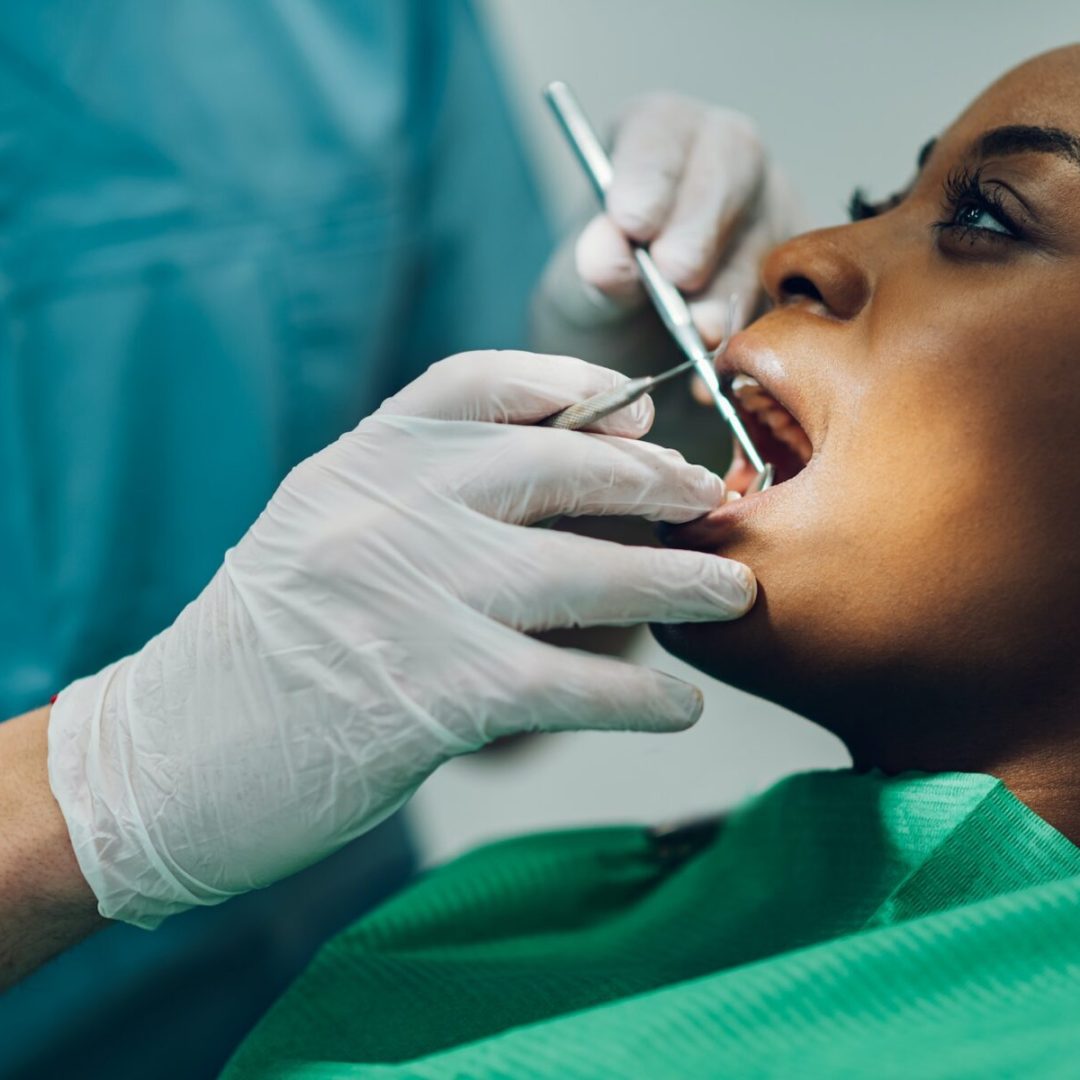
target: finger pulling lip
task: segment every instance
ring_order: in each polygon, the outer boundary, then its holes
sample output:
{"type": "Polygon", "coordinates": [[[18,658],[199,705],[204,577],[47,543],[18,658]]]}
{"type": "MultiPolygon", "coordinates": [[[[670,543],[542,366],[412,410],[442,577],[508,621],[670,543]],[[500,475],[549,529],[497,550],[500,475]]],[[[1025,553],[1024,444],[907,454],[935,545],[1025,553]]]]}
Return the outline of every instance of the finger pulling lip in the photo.
{"type": "Polygon", "coordinates": [[[755,504],[767,497],[766,493],[760,496],[754,496],[726,503],[694,521],[677,525],[660,525],[657,530],[658,539],[668,547],[712,552],[716,552],[730,540],[740,527],[755,511],[755,504]]]}

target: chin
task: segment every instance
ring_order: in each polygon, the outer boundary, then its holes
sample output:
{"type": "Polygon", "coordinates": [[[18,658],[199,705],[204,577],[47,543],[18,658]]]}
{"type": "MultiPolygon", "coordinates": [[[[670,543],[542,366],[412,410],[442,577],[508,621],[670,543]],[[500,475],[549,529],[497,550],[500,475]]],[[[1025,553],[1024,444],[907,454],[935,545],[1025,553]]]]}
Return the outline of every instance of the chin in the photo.
{"type": "MultiPolygon", "coordinates": [[[[696,523],[678,527],[665,541],[676,546],[691,546],[743,562],[754,570],[758,580],[758,598],[747,616],[728,622],[652,625],[652,633],[665,650],[704,673],[735,688],[770,701],[833,730],[847,725],[843,718],[866,714],[868,701],[880,699],[881,642],[862,627],[852,627],[851,612],[838,602],[837,590],[821,587],[831,575],[819,565],[818,545],[811,543],[809,552],[799,546],[798,530],[768,512],[769,500],[762,497],[759,510],[750,515],[752,497],[738,516],[724,514],[725,540],[707,545],[693,543],[696,523]]],[[[707,524],[712,541],[717,539],[718,519],[707,524]]],[[[779,510],[780,498],[771,502],[779,510]]]]}
{"type": "Polygon", "coordinates": [[[807,706],[806,695],[800,692],[790,664],[796,659],[789,656],[775,625],[771,622],[767,599],[760,588],[758,599],[753,610],[741,619],[731,622],[653,625],[650,630],[665,650],[713,678],[744,691],[800,712],[807,706]]]}
{"type": "Polygon", "coordinates": [[[652,633],[666,651],[708,675],[739,690],[771,702],[824,727],[843,739],[872,719],[867,704],[881,698],[874,691],[876,680],[864,685],[848,671],[823,671],[820,659],[808,657],[806,649],[789,649],[760,601],[752,613],[735,622],[651,626],[652,633]]]}
{"type": "Polygon", "coordinates": [[[666,545],[704,551],[741,562],[753,569],[758,583],[757,599],[751,611],[735,621],[651,626],[654,636],[668,652],[718,680],[801,713],[810,707],[808,688],[802,686],[801,672],[820,670],[821,657],[811,660],[814,652],[830,646],[815,630],[823,612],[823,598],[814,587],[821,577],[807,570],[806,539],[797,525],[802,516],[801,480],[792,480],[763,493],[730,503],[695,522],[660,529],[661,538],[666,545]]]}

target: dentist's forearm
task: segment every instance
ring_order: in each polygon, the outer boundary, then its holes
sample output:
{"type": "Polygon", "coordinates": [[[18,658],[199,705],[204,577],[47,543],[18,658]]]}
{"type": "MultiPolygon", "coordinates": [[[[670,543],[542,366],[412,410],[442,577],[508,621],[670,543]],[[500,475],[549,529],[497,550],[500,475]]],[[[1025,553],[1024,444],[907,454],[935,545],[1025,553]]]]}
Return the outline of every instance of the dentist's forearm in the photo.
{"type": "Polygon", "coordinates": [[[45,707],[0,724],[0,989],[11,985],[49,959],[101,927],[105,921],[98,915],[95,898],[79,870],[63,816],[49,786],[47,767],[47,728],[50,709],[45,707]]]}

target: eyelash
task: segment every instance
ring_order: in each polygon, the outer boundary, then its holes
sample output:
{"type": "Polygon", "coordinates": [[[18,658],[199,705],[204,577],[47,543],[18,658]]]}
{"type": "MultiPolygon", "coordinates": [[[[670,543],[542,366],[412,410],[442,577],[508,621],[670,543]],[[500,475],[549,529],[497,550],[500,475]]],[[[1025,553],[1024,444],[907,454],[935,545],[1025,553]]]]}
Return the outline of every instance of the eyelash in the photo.
{"type": "Polygon", "coordinates": [[[958,168],[949,174],[944,183],[944,219],[933,224],[933,228],[937,233],[948,232],[953,233],[960,239],[973,243],[979,240],[988,240],[992,242],[1010,241],[1022,238],[1023,233],[1005,207],[999,192],[993,187],[985,186],[981,180],[981,170],[958,168]],[[974,210],[987,213],[1006,229],[1006,233],[964,223],[959,220],[962,213],[969,210],[974,210]]]}
{"type": "Polygon", "coordinates": [[[867,199],[862,188],[856,188],[849,199],[847,209],[850,220],[856,222],[875,217],[891,209],[901,201],[901,195],[895,195],[880,203],[873,203],[867,199]]]}
{"type": "MultiPolygon", "coordinates": [[[[933,224],[932,228],[939,233],[948,231],[972,243],[984,238],[992,242],[1021,239],[1024,235],[1004,206],[999,193],[981,183],[981,170],[958,168],[949,174],[944,183],[943,195],[944,219],[933,224]],[[961,212],[970,209],[986,212],[1008,230],[1007,234],[963,223],[958,220],[961,212]]],[[[902,201],[903,196],[899,194],[878,203],[869,201],[861,188],[856,188],[849,199],[848,210],[850,219],[855,222],[875,217],[892,209],[902,201]]]]}

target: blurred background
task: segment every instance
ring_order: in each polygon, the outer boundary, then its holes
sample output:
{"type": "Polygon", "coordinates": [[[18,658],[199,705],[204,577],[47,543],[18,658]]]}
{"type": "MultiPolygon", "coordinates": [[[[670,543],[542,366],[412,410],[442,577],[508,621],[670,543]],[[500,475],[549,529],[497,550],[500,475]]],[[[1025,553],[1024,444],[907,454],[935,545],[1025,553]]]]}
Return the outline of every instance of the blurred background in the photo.
{"type": "MultiPolygon", "coordinates": [[[[911,176],[918,148],[952,119],[983,87],[1021,59],[1077,38],[1077,8],[1073,0],[1045,0],[1023,5],[992,0],[913,0],[903,4],[857,0],[774,0],[752,3],[705,0],[485,0],[480,5],[541,192],[560,236],[592,205],[582,175],[538,98],[541,87],[556,77],[571,83],[600,130],[610,129],[627,99],[650,90],[669,89],[739,109],[754,119],[771,154],[795,183],[810,227],[840,222],[852,188],[860,184],[876,198],[896,190],[911,176]]],[[[487,756],[457,759],[441,769],[414,798],[409,811],[423,862],[440,861],[480,841],[529,829],[593,822],[666,821],[725,807],[793,770],[846,764],[846,752],[831,735],[780,709],[713,682],[668,657],[644,630],[634,641],[630,657],[693,681],[706,692],[706,713],[693,731],[670,737],[589,733],[548,736],[487,756]]]]}

